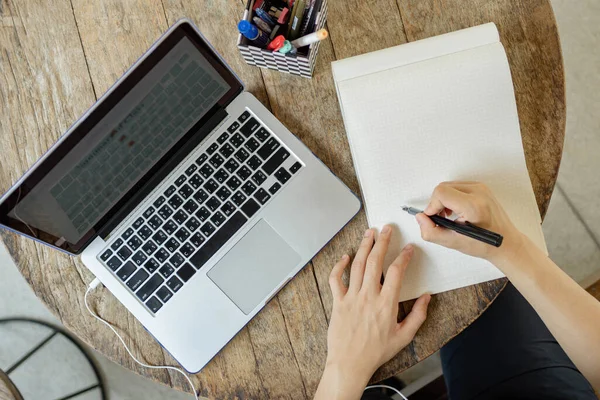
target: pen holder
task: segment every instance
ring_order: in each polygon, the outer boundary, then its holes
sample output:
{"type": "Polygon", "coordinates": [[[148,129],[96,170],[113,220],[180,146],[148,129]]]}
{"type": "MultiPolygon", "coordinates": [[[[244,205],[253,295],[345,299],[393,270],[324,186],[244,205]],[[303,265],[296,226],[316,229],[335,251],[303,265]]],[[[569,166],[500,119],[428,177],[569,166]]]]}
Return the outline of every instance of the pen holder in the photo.
{"type": "MultiPolygon", "coordinates": [[[[249,43],[251,41],[239,34],[237,45],[240,52],[247,64],[263,68],[267,68],[308,78],[311,78],[314,68],[319,48],[320,41],[311,44],[307,55],[299,54],[296,55],[284,54],[257,47],[249,43]]],[[[323,28],[326,22],[327,10],[327,0],[322,0],[321,6],[316,17],[315,31],[323,28]]],[[[243,17],[244,20],[250,20],[251,11],[248,6],[243,17]]]]}

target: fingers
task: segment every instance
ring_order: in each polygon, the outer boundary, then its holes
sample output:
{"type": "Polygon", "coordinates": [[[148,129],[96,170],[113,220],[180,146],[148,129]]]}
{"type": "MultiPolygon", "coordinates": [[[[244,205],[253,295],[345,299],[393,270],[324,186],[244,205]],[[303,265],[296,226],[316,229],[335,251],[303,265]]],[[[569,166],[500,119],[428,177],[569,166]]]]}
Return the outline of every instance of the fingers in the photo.
{"type": "Polygon", "coordinates": [[[465,213],[470,208],[470,199],[468,194],[457,189],[447,184],[440,184],[435,188],[430,201],[424,212],[425,214],[430,215],[438,214],[439,213],[447,208],[453,211],[457,214],[465,213]]]}
{"type": "Polygon", "coordinates": [[[350,259],[348,255],[344,255],[335,265],[332,270],[329,277],[329,283],[332,293],[334,299],[339,299],[348,291],[342,280],[342,276],[346,268],[349,264],[350,259]]]}
{"type": "Polygon", "coordinates": [[[445,228],[437,226],[428,216],[423,213],[415,215],[421,231],[421,236],[423,240],[441,245],[450,248],[457,249],[462,241],[465,237],[445,228]]]}
{"type": "Polygon", "coordinates": [[[414,247],[411,245],[406,245],[398,256],[392,263],[388,269],[383,286],[381,290],[381,295],[392,300],[391,301],[395,303],[399,302],[401,285],[405,274],[406,269],[414,252],[414,247]]]}
{"type": "Polygon", "coordinates": [[[428,294],[424,294],[417,299],[411,311],[402,322],[399,323],[398,328],[398,336],[397,334],[398,345],[402,347],[405,346],[412,341],[418,330],[426,319],[428,306],[432,296],[428,294]]]}
{"type": "Polygon", "coordinates": [[[365,267],[368,256],[373,246],[373,231],[369,228],[365,233],[351,267],[349,290],[354,292],[358,292],[362,286],[365,271],[365,267]]]}
{"type": "Polygon", "coordinates": [[[373,248],[367,258],[363,283],[363,287],[379,291],[380,287],[380,282],[383,270],[383,263],[389,244],[392,232],[390,225],[385,225],[382,229],[373,248]]]}

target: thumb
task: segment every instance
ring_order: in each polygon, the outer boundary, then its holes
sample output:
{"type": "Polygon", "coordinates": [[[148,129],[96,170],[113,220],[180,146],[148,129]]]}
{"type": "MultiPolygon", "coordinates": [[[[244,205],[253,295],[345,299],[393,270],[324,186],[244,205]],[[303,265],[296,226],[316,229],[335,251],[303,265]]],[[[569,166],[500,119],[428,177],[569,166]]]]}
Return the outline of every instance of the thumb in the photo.
{"type": "Polygon", "coordinates": [[[452,231],[438,226],[424,213],[420,213],[415,216],[420,227],[421,235],[423,240],[441,245],[453,249],[458,249],[460,243],[460,239],[459,235],[452,231]]]}
{"type": "Polygon", "coordinates": [[[418,330],[422,325],[426,319],[427,315],[428,306],[432,296],[428,294],[424,294],[419,297],[413,306],[411,311],[402,322],[398,323],[398,337],[397,335],[398,344],[401,348],[406,346],[412,341],[418,330]]]}

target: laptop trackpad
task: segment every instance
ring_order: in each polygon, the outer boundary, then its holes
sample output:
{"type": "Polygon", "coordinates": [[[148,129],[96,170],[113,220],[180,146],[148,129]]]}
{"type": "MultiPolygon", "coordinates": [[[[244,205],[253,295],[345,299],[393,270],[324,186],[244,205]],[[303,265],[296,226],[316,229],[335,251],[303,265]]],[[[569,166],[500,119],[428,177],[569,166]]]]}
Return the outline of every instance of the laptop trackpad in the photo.
{"type": "Polygon", "coordinates": [[[210,279],[239,307],[244,314],[248,314],[268,296],[270,292],[280,284],[300,262],[301,258],[267,222],[261,219],[207,274],[210,279]]]}

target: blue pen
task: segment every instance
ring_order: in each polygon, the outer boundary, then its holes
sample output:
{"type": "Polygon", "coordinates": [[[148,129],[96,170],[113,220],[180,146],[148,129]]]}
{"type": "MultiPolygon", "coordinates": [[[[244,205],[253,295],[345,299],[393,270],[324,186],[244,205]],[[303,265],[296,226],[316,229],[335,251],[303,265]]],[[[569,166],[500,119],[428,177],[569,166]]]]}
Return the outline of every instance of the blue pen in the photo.
{"type": "Polygon", "coordinates": [[[259,29],[254,25],[248,21],[243,20],[238,23],[238,29],[241,34],[250,40],[255,44],[260,47],[265,47],[269,42],[270,35],[264,32],[259,29]]]}
{"type": "Polygon", "coordinates": [[[258,8],[254,11],[257,16],[271,27],[273,27],[276,25],[277,21],[276,21],[265,11],[259,8],[258,8]]]}

